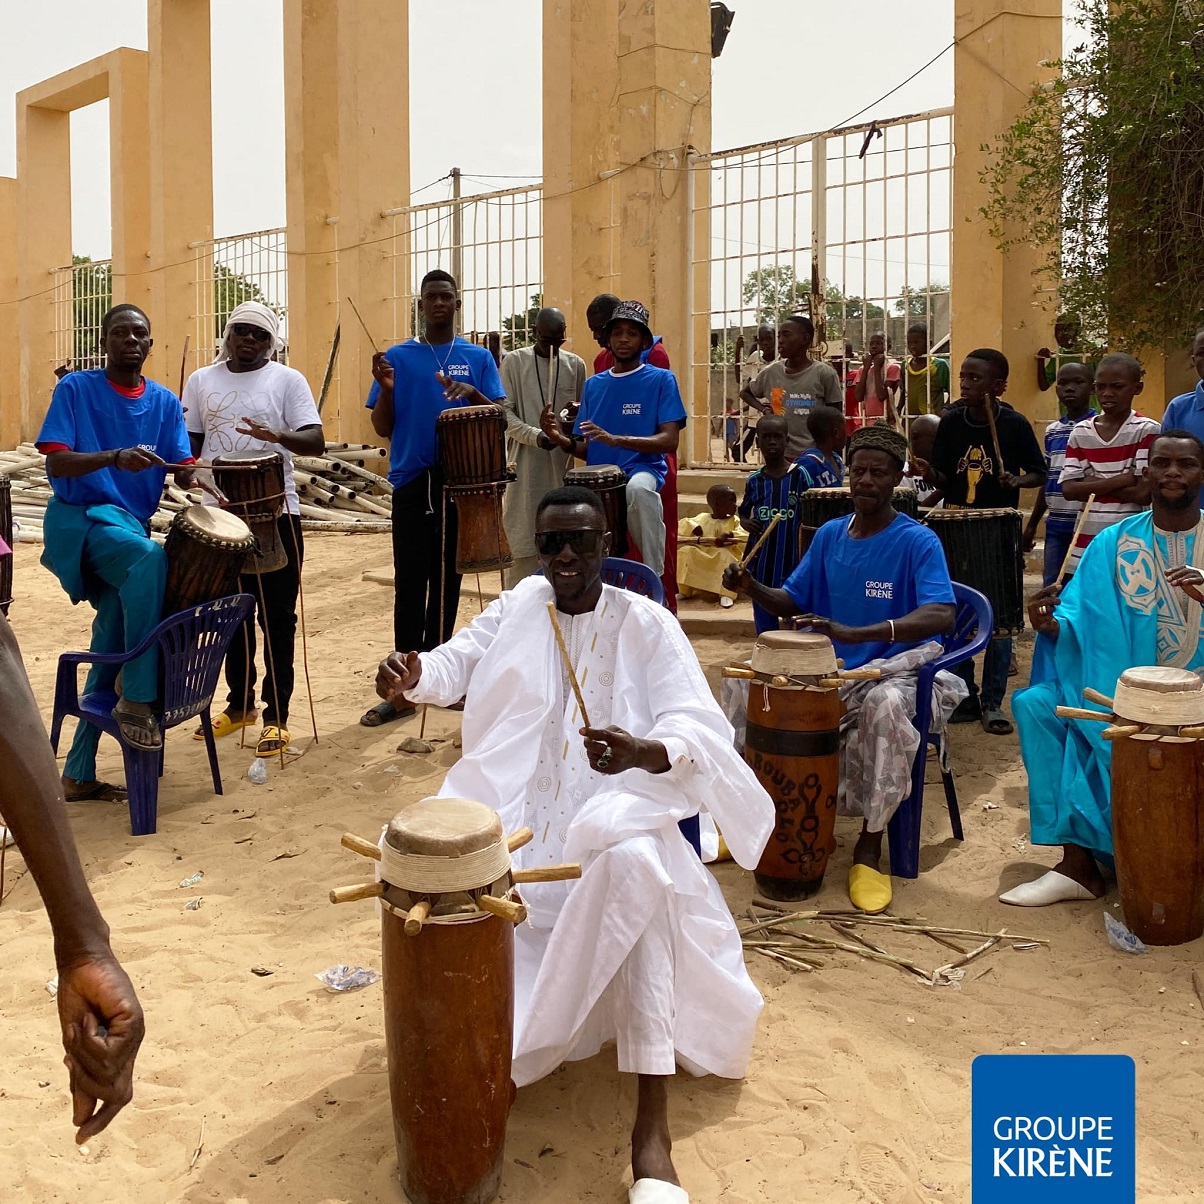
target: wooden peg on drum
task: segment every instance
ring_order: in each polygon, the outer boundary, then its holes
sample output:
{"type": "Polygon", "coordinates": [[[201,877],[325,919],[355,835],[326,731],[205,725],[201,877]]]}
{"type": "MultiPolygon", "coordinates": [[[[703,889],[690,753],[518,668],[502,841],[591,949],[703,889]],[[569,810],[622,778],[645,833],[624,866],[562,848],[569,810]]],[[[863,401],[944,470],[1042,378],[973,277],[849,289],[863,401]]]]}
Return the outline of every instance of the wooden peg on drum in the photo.
{"type": "Polygon", "coordinates": [[[343,847],[360,855],[379,861],[381,857],[381,851],[377,844],[351,833],[343,833],[340,842],[343,847]]]}
{"type": "Polygon", "coordinates": [[[1055,709],[1055,713],[1062,718],[1108,723],[1112,723],[1112,714],[1082,708],[1058,705],[1055,709]]]}
{"type": "Polygon", "coordinates": [[[371,882],[335,888],[328,893],[331,904],[336,904],[383,897],[385,890],[385,883],[371,882]]]}
{"type": "Polygon", "coordinates": [[[1083,698],[1088,701],[1092,702],[1105,706],[1111,711],[1114,706],[1114,702],[1113,698],[1109,697],[1090,687],[1085,687],[1082,691],[1083,698]]]}
{"type": "Polygon", "coordinates": [[[1142,729],[1140,725],[1116,725],[1114,724],[1109,726],[1101,733],[1101,737],[1106,741],[1117,740],[1140,733],[1142,729]]]}

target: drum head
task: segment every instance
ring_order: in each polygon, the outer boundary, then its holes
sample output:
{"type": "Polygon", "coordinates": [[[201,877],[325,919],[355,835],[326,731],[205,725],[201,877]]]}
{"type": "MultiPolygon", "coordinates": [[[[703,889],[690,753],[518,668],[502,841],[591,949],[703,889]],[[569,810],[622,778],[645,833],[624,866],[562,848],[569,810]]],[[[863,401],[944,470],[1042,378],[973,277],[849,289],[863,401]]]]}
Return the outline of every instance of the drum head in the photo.
{"type": "Polygon", "coordinates": [[[217,467],[236,465],[250,465],[267,467],[276,462],[283,462],[283,457],[281,453],[264,449],[247,451],[233,452],[221,455],[212,460],[212,466],[217,467]]]}
{"type": "Polygon", "coordinates": [[[566,485],[577,485],[596,490],[613,487],[620,484],[626,485],[627,478],[622,469],[612,465],[586,466],[576,467],[566,472],[564,480],[566,485]]]}
{"type": "Polygon", "coordinates": [[[1194,672],[1167,666],[1139,666],[1124,670],[1117,684],[1114,701],[1114,712],[1125,720],[1162,726],[1198,725],[1204,723],[1204,682],[1194,672]]]}
{"type": "Polygon", "coordinates": [[[241,544],[250,542],[252,534],[247,524],[234,514],[210,506],[193,505],[178,513],[174,522],[183,528],[187,528],[213,543],[241,544]]]}
{"type": "Polygon", "coordinates": [[[751,663],[755,672],[766,675],[805,676],[821,677],[835,673],[838,667],[831,639],[820,633],[773,630],[759,634],[753,651],[751,663]]]}
{"type": "Polygon", "coordinates": [[[427,798],[410,804],[397,814],[389,824],[385,839],[388,844],[399,852],[421,856],[454,858],[479,851],[501,843],[505,834],[498,814],[484,804],[472,800],[457,798],[427,798]]]}
{"type": "Polygon", "coordinates": [[[439,414],[436,420],[436,426],[450,423],[495,420],[500,419],[504,422],[505,413],[501,405],[490,404],[470,406],[452,406],[439,414]]]}

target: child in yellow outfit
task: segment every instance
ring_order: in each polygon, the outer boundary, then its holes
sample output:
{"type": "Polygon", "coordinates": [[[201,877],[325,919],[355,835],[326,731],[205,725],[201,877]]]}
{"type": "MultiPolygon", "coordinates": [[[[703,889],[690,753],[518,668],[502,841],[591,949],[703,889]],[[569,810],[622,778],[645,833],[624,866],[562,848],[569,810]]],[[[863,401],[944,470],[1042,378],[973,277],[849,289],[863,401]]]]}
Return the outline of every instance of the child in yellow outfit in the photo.
{"type": "Polygon", "coordinates": [[[716,598],[724,609],[732,606],[736,595],[722,586],[723,571],[728,565],[737,563],[747,537],[736,516],[737,499],[732,487],[716,483],[706,494],[709,511],[679,521],[678,539],[701,537],[716,542],[702,545],[678,544],[678,582],[680,594],[685,597],[701,594],[716,598]]]}

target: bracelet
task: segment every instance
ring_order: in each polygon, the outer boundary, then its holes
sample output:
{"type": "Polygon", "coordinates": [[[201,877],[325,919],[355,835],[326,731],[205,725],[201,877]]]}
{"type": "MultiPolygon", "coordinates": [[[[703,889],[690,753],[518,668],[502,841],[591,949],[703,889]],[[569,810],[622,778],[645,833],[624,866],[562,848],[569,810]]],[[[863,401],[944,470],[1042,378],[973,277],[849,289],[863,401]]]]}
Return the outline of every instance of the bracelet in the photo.
{"type": "Polygon", "coordinates": [[[112,463],[111,467],[115,469],[118,467],[118,460],[123,449],[119,448],[114,450],[112,463]]]}
{"type": "Polygon", "coordinates": [[[893,619],[888,620],[889,632],[889,642],[896,642],[895,637],[895,624],[893,619]]]}

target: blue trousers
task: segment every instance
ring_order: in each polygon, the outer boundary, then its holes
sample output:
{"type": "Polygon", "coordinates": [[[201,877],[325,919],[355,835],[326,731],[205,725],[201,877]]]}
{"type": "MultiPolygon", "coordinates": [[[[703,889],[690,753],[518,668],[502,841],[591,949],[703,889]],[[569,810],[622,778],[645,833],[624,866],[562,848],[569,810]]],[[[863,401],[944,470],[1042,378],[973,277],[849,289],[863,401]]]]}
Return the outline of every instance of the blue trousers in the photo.
{"type": "MultiPolygon", "coordinates": [[[[98,586],[90,650],[101,653],[119,653],[138,644],[161,620],[167,567],[164,549],[148,538],[120,528],[98,524],[91,527],[85,541],[83,558],[85,575],[98,586]]],[[[122,667],[122,696],[130,701],[150,703],[158,696],[158,650],[153,648],[122,667]]],[[[95,779],[95,758],[101,730],[88,723],[79,724],[64,767],[64,775],[80,782],[95,779]]],[[[110,665],[93,665],[86,678],[84,694],[113,689],[118,669],[110,665]]]]}
{"type": "Polygon", "coordinates": [[[1051,530],[1047,524],[1044,538],[1043,587],[1052,584],[1061,567],[1071,543],[1073,535],[1073,528],[1064,531],[1056,529],[1051,530]]]}

